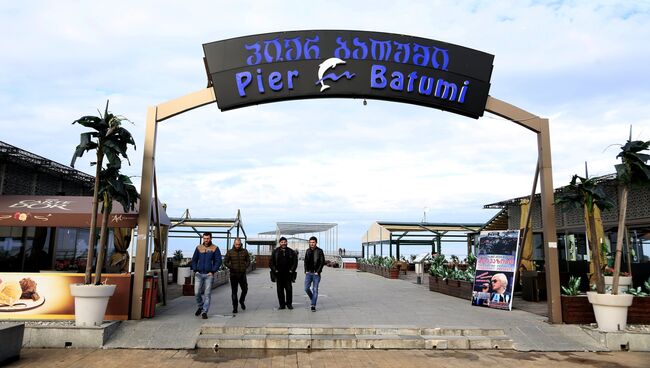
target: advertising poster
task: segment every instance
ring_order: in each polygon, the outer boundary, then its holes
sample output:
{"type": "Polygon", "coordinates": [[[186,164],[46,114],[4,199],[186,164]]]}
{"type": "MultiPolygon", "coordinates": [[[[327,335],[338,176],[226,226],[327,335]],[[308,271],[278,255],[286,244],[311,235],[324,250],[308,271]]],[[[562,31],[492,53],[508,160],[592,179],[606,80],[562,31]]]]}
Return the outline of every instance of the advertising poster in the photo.
{"type": "MultiPolygon", "coordinates": [[[[84,274],[78,273],[0,273],[0,320],[23,319],[56,320],[74,320],[74,312],[75,304],[70,292],[70,284],[84,282],[84,274]]],[[[104,274],[102,279],[106,279],[106,283],[117,285],[114,295],[110,299],[104,320],[128,320],[131,279],[130,274],[104,274]]]]}
{"type": "Polygon", "coordinates": [[[472,305],[498,309],[511,310],[513,290],[515,281],[516,269],[518,262],[517,258],[519,245],[519,230],[508,230],[504,231],[483,231],[480,235],[477,253],[476,273],[473,288],[472,305]]]}

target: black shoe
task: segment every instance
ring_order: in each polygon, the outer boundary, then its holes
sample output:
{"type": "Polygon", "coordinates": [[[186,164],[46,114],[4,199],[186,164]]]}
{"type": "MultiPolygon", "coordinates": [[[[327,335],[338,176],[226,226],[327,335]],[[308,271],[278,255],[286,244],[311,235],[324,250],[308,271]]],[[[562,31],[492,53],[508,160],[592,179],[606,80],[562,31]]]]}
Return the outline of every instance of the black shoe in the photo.
{"type": "Polygon", "coordinates": [[[199,316],[202,312],[202,308],[200,307],[196,310],[195,315],[195,316],[199,316]]]}
{"type": "Polygon", "coordinates": [[[287,308],[291,310],[293,310],[293,306],[291,305],[287,305],[287,308]]]}
{"type": "Polygon", "coordinates": [[[242,310],[246,310],[246,307],[243,301],[241,301],[240,304],[242,310]]]}
{"type": "Polygon", "coordinates": [[[277,309],[281,310],[285,309],[285,306],[279,306],[279,308],[277,309]]]}
{"type": "Polygon", "coordinates": [[[207,319],[208,318],[207,313],[203,312],[205,313],[202,313],[202,319],[207,319]]]}
{"type": "Polygon", "coordinates": [[[238,311],[237,308],[234,308],[232,312],[233,313],[235,314],[239,312],[238,311]]]}
{"type": "Polygon", "coordinates": [[[314,312],[316,311],[316,307],[315,306],[311,306],[311,311],[314,312]]]}

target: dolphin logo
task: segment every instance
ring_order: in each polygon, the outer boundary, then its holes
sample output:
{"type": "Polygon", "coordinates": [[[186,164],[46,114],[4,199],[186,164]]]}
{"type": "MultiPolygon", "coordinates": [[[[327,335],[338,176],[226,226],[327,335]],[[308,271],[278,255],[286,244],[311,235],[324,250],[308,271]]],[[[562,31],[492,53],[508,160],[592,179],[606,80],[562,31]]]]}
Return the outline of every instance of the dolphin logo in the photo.
{"type": "Polygon", "coordinates": [[[331,68],[334,69],[337,65],[346,63],[345,61],[338,58],[333,57],[325,60],[323,63],[319,64],[318,75],[318,81],[321,85],[321,92],[331,87],[325,84],[323,80],[324,75],[327,70],[331,68]]]}

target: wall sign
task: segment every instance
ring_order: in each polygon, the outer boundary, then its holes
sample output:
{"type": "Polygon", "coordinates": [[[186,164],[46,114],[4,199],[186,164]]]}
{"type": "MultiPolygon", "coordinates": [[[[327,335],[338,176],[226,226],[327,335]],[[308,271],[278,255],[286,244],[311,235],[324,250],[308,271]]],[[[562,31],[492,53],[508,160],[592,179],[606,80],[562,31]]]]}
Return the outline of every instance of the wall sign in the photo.
{"type": "Polygon", "coordinates": [[[222,111],[257,104],[296,99],[338,97],[379,99],[433,107],[475,118],[482,116],[489,91],[494,56],[483,52],[439,41],[395,34],[359,31],[335,30],[309,30],[262,34],[217,41],[203,45],[209,76],[213,84],[219,107],[222,111]]]}

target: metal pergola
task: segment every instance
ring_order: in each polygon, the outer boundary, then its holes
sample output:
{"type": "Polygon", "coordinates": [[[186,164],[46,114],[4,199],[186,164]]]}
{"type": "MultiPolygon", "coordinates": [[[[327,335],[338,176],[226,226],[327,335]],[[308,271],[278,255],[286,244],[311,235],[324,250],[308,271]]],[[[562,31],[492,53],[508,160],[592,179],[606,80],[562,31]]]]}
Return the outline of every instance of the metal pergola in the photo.
{"type": "Polygon", "coordinates": [[[242,223],[240,211],[238,209],[236,217],[232,218],[191,218],[188,208],[181,217],[170,217],[171,224],[168,236],[170,238],[198,238],[200,243],[203,232],[211,232],[214,239],[224,239],[226,243],[226,251],[230,248],[231,241],[238,237],[242,239],[243,246],[246,247],[246,241],[247,237],[242,223]]]}
{"type": "Polygon", "coordinates": [[[259,233],[261,235],[275,235],[277,242],[281,236],[289,236],[302,235],[306,238],[312,236],[316,236],[318,239],[319,247],[322,248],[325,253],[331,255],[337,254],[338,244],[338,223],[318,223],[296,222],[278,222],[276,225],[276,230],[259,233]]]}
{"type": "Polygon", "coordinates": [[[393,257],[393,246],[395,246],[395,258],[400,259],[400,245],[417,246],[425,246],[430,247],[432,253],[442,253],[442,242],[461,242],[467,244],[468,255],[470,253],[474,242],[474,238],[485,224],[481,223],[441,223],[419,222],[400,222],[378,221],[372,224],[362,239],[362,257],[364,258],[370,255],[370,249],[372,248],[373,255],[377,255],[377,246],[380,246],[380,254],[383,254],[383,248],[385,244],[389,250],[389,256],[393,257]]]}

